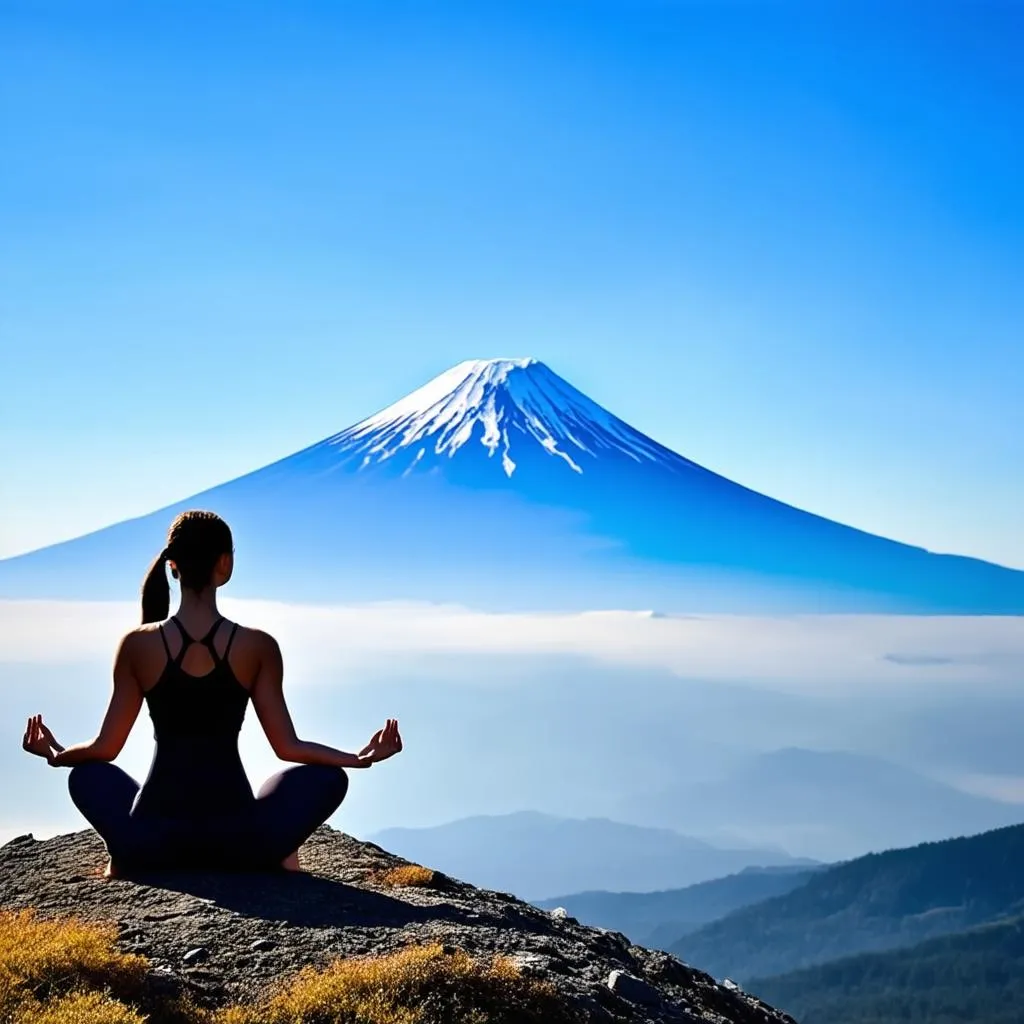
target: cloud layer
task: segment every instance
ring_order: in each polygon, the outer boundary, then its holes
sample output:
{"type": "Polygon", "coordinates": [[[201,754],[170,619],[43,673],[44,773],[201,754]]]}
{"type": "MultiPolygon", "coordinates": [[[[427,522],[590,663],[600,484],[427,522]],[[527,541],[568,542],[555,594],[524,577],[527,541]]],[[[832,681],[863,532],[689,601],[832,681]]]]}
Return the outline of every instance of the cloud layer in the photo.
{"type": "MultiPolygon", "coordinates": [[[[327,607],[248,601],[223,602],[228,616],[272,632],[280,640],[288,667],[298,679],[326,670],[354,669],[384,658],[414,658],[426,655],[531,656],[573,656],[616,665],[666,671],[682,677],[755,683],[803,692],[868,685],[1018,684],[1024,676],[1024,617],[799,616],[762,617],[716,615],[676,617],[629,612],[591,612],[568,614],[496,614],[449,606],[404,604],[327,607]]],[[[138,620],[134,603],[24,601],[0,601],[0,663],[60,664],[110,659],[120,634],[138,620]]]]}

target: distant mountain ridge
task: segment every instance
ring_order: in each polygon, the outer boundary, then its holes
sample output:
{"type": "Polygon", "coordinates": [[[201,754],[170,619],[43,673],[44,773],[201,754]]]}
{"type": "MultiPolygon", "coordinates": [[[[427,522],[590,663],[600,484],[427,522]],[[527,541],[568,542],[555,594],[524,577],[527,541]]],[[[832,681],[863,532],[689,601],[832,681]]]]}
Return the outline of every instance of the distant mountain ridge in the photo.
{"type": "Polygon", "coordinates": [[[682,938],[669,951],[717,976],[742,980],[780,974],[860,953],[895,949],[1024,913],[1024,824],[976,835],[869,855],[820,871],[792,892],[743,908],[682,938]]]}
{"type": "Polygon", "coordinates": [[[793,864],[793,859],[780,850],[726,849],[665,829],[641,828],[599,818],[579,819],[561,818],[536,812],[521,812],[505,815],[470,817],[430,828],[391,828],[369,835],[371,840],[421,864],[446,863],[454,873],[478,885],[510,892],[524,899],[539,901],[577,885],[588,888],[649,889],[679,887],[753,865],[793,864]]]}
{"type": "Polygon", "coordinates": [[[748,867],[737,873],[678,889],[643,892],[588,891],[541,900],[538,905],[549,910],[560,906],[584,923],[624,933],[637,944],[667,949],[685,934],[738,909],[793,890],[804,884],[818,868],[808,868],[801,865],[782,865],[774,867],[748,867]]]}
{"type": "Polygon", "coordinates": [[[142,570],[162,546],[170,517],[186,507],[211,507],[230,521],[247,568],[231,586],[237,596],[316,601],[412,599],[461,602],[489,608],[660,608],[670,611],[854,611],[1024,615],[1024,572],[891,541],[808,513],[734,483],[644,436],[534,359],[464,361],[382,411],[285,459],[151,513],[58,545],[0,562],[0,597],[118,598],[136,587],[142,570]]]}
{"type": "Polygon", "coordinates": [[[713,842],[728,842],[719,836],[735,835],[752,844],[781,846],[794,854],[835,862],[872,850],[883,850],[990,830],[1024,820],[1024,805],[1007,804],[962,791],[883,758],[847,751],[789,747],[752,756],[741,761],[721,780],[692,784],[664,778],[610,810],[615,816],[639,823],[686,829],[713,842]]]}

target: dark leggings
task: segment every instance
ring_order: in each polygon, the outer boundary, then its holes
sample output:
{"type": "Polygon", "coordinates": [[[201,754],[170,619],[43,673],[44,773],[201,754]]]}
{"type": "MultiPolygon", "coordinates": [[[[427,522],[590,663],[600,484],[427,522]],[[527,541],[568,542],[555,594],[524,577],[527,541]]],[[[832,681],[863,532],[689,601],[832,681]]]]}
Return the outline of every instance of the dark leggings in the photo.
{"type": "Polygon", "coordinates": [[[117,869],[176,868],[231,870],[264,870],[276,868],[339,808],[347,792],[348,780],[343,769],[320,765],[303,765],[289,768],[269,778],[250,805],[221,817],[192,821],[131,813],[140,787],[134,779],[115,765],[104,762],[90,762],[71,769],[68,786],[73,802],[106,843],[110,855],[117,869]]]}

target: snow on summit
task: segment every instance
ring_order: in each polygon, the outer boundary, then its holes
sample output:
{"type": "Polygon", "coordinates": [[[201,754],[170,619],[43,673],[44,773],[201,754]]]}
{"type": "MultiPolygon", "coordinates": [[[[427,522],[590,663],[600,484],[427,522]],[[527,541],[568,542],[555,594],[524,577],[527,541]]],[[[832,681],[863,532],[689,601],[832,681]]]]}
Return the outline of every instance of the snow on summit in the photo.
{"type": "Polygon", "coordinates": [[[501,467],[506,476],[511,477],[526,450],[544,452],[576,474],[584,473],[588,461],[605,454],[674,466],[688,462],[638,432],[586,396],[535,358],[468,360],[449,369],[395,403],[323,442],[348,454],[359,454],[364,467],[402,455],[411,457],[406,472],[421,462],[472,450],[474,446],[501,467]]]}

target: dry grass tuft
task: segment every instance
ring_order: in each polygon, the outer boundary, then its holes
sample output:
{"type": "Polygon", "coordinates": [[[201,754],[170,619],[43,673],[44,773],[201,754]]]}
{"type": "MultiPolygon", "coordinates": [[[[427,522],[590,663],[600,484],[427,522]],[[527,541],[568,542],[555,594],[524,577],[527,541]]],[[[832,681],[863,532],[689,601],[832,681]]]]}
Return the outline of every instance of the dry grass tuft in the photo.
{"type": "Polygon", "coordinates": [[[58,1021],[72,1024],[141,1024],[142,1018],[118,998],[134,999],[142,992],[148,965],[143,957],[122,953],[115,948],[116,930],[113,926],[92,923],[73,918],[43,921],[31,911],[0,914],[0,1020],[21,1024],[54,1024],[58,1021]]]}
{"type": "Polygon", "coordinates": [[[429,887],[433,884],[435,877],[435,872],[425,867],[415,864],[408,864],[377,873],[372,877],[372,881],[376,884],[393,887],[429,887]]]}
{"type": "Polygon", "coordinates": [[[442,945],[412,946],[393,954],[340,960],[323,970],[306,969],[257,1006],[229,1008],[218,1015],[215,1024],[566,1024],[580,1020],[557,995],[550,985],[523,977],[514,961],[498,956],[488,963],[478,962],[462,951],[446,952],[442,945]]]}
{"type": "Polygon", "coordinates": [[[27,1003],[12,1017],[12,1024],[146,1024],[147,1019],[126,1004],[97,992],[76,992],[45,1003],[27,1003]]]}

